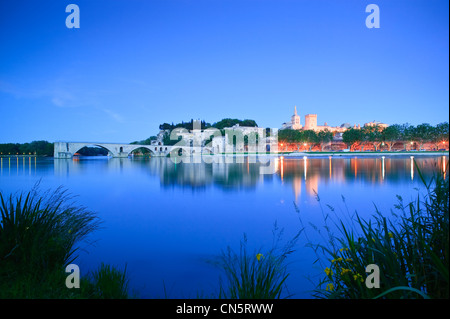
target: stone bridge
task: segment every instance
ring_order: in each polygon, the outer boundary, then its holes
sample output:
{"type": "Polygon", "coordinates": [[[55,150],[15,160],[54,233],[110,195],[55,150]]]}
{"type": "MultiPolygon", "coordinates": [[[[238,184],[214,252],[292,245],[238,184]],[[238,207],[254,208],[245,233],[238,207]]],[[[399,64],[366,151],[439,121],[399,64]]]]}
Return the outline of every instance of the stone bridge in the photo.
{"type": "Polygon", "coordinates": [[[89,146],[95,146],[103,148],[109,152],[109,156],[120,158],[127,158],[135,149],[144,148],[150,151],[152,156],[157,156],[162,157],[166,156],[175,148],[182,148],[186,155],[200,154],[205,151],[210,152],[211,149],[199,147],[191,147],[193,146],[186,147],[162,145],[145,145],[131,144],[109,143],[85,142],[54,142],[54,158],[65,159],[69,159],[73,157],[75,153],[84,147],[89,146]]]}

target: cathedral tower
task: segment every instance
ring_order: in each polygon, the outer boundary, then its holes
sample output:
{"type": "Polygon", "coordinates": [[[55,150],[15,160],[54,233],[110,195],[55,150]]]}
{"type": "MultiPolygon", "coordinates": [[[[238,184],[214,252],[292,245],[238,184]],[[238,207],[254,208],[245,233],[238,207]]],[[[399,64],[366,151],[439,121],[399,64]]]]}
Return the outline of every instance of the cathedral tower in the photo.
{"type": "Polygon", "coordinates": [[[302,128],[302,125],[300,123],[300,117],[297,113],[296,105],[294,109],[294,114],[291,118],[291,128],[295,130],[298,130],[302,128]]]}

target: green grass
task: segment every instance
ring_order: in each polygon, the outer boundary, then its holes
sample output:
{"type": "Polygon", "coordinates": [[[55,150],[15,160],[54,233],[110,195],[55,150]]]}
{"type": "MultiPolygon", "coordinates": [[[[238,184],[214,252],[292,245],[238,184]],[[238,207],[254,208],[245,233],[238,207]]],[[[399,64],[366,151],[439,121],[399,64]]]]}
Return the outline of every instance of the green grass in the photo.
{"type": "Polygon", "coordinates": [[[114,266],[102,263],[97,270],[92,273],[90,281],[87,282],[84,294],[91,298],[100,299],[128,299],[129,295],[128,291],[129,283],[126,267],[122,270],[114,266]]]}
{"type": "Polygon", "coordinates": [[[282,232],[280,232],[272,248],[266,251],[256,250],[250,253],[248,251],[246,234],[240,244],[239,254],[229,247],[222,254],[219,265],[225,273],[226,283],[220,282],[220,290],[218,298],[235,299],[278,299],[282,297],[286,287],[285,282],[289,275],[287,268],[286,258],[294,251],[293,248],[300,234],[298,234],[282,248],[278,247],[282,232]]]}
{"type": "Polygon", "coordinates": [[[52,192],[48,191],[40,195],[35,187],[31,192],[5,197],[0,191],[0,298],[123,298],[127,287],[126,272],[121,272],[113,267],[102,265],[98,271],[94,272],[92,279],[82,278],[80,289],[66,287],[65,280],[68,275],[65,271],[66,266],[74,262],[77,258],[76,254],[80,243],[85,242],[90,234],[99,228],[100,222],[95,214],[76,204],[68,193],[60,188],[52,192]]]}
{"type": "Polygon", "coordinates": [[[377,210],[372,219],[367,221],[362,219],[356,214],[354,225],[349,226],[341,220],[335,223],[340,232],[340,236],[334,235],[327,227],[328,241],[326,245],[311,245],[322,255],[320,263],[324,270],[323,275],[313,295],[318,298],[347,298],[351,299],[372,298],[449,298],[449,178],[439,171],[428,183],[423,179],[419,172],[426,191],[424,196],[419,195],[415,201],[405,204],[402,198],[398,197],[399,203],[389,220],[377,210]],[[380,270],[380,288],[367,288],[365,282],[367,275],[365,269],[368,264],[377,264],[380,270]]]}

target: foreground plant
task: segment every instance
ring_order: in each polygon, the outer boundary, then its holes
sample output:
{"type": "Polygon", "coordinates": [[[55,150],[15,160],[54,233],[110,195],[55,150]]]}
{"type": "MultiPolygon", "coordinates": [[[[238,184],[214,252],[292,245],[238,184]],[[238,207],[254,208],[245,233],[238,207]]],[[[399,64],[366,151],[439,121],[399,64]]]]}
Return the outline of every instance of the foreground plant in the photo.
{"type": "Polygon", "coordinates": [[[445,176],[444,172],[440,172],[427,184],[420,174],[427,193],[422,199],[419,194],[416,201],[404,205],[402,199],[398,196],[399,204],[395,207],[401,212],[392,216],[392,221],[382,216],[378,209],[372,221],[364,221],[356,215],[356,229],[348,229],[341,220],[337,225],[341,232],[341,237],[334,236],[330,231],[328,245],[316,245],[315,250],[321,249],[327,261],[324,270],[324,276],[315,292],[315,296],[321,298],[449,298],[449,178],[445,176]],[[380,288],[369,289],[365,283],[366,275],[366,267],[371,264],[376,264],[380,270],[380,288]]]}
{"type": "Polygon", "coordinates": [[[116,267],[112,266],[102,263],[99,268],[99,269],[93,272],[92,275],[91,287],[93,291],[93,295],[95,298],[106,299],[128,299],[128,288],[129,280],[127,276],[127,272],[126,268],[122,271],[116,267]]]}
{"type": "MultiPolygon", "coordinates": [[[[227,280],[225,284],[221,283],[219,298],[236,299],[278,299],[282,297],[284,291],[286,279],[288,278],[286,259],[293,251],[293,247],[298,238],[298,234],[282,248],[278,248],[276,243],[270,250],[263,253],[259,250],[251,253],[247,252],[247,238],[244,234],[244,239],[240,245],[239,254],[235,252],[229,247],[222,254],[220,261],[220,266],[224,270],[227,280]]],[[[281,231],[276,242],[278,243],[281,236],[281,231]]]]}
{"type": "Polygon", "coordinates": [[[68,289],[65,284],[66,275],[65,268],[77,258],[76,253],[82,242],[87,240],[88,235],[99,228],[100,222],[97,216],[85,208],[75,204],[72,197],[60,187],[53,192],[38,193],[38,188],[36,187],[31,191],[25,194],[12,195],[5,197],[0,191],[0,298],[125,298],[128,287],[128,281],[126,277],[126,270],[122,272],[115,268],[103,264],[91,277],[82,278],[80,289],[68,289]]]}
{"type": "Polygon", "coordinates": [[[72,202],[73,198],[60,188],[51,193],[47,192],[43,195],[39,195],[35,189],[26,194],[10,195],[7,199],[0,192],[0,252],[1,274],[11,277],[15,274],[31,271],[38,272],[44,272],[67,265],[74,259],[76,250],[75,245],[85,239],[88,235],[99,227],[99,221],[95,214],[82,207],[77,206],[72,202]],[[9,271],[5,275],[5,270],[9,271]]]}

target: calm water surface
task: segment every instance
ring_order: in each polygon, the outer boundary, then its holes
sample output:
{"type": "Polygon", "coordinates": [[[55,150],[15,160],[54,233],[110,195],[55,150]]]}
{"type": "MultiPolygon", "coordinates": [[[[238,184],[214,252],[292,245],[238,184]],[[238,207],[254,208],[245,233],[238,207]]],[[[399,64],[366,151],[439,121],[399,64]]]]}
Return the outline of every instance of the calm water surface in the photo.
{"type": "MultiPolygon", "coordinates": [[[[331,213],[328,204],[334,208],[334,216],[349,221],[350,215],[355,211],[368,219],[375,211],[375,206],[388,217],[397,201],[396,195],[402,196],[405,202],[413,200],[423,187],[417,171],[409,156],[379,158],[338,158],[277,158],[275,162],[276,173],[260,175],[260,163],[250,163],[246,157],[243,163],[225,163],[220,160],[216,163],[176,164],[167,158],[142,159],[137,158],[119,159],[96,157],[67,160],[27,157],[0,158],[0,191],[6,194],[30,190],[40,180],[40,190],[54,189],[61,185],[77,197],[77,202],[96,212],[103,222],[102,228],[91,235],[92,244],[83,244],[77,262],[83,274],[96,268],[102,261],[122,268],[127,265],[132,287],[143,298],[193,298],[217,292],[219,277],[223,275],[213,262],[228,245],[238,252],[240,242],[246,233],[249,249],[270,248],[273,240],[274,224],[284,230],[283,239],[288,242],[304,225],[306,229],[297,243],[295,253],[290,256],[288,288],[294,298],[309,298],[314,285],[307,276],[322,276],[323,270],[313,263],[316,258],[311,248],[304,247],[308,239],[317,244],[321,239],[311,225],[323,225],[323,214],[331,213]]],[[[444,167],[449,156],[415,157],[425,177],[430,178],[437,167],[444,167]]]]}

